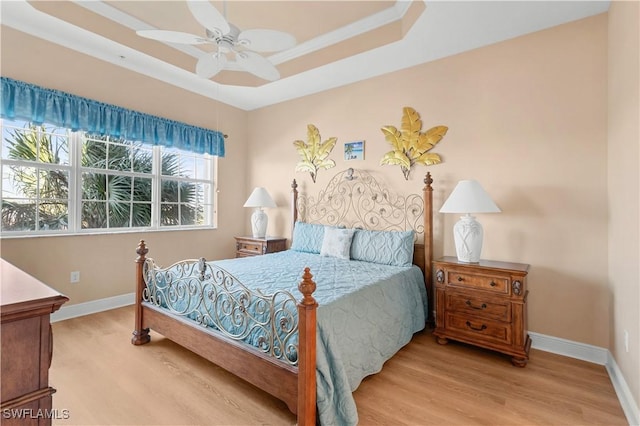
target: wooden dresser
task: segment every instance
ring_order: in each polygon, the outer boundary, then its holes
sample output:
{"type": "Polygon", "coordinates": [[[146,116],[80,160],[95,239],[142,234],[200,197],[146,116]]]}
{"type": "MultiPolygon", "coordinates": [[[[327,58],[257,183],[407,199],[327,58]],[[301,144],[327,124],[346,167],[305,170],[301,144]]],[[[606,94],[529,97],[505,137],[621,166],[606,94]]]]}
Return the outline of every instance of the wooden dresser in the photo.
{"type": "Polygon", "coordinates": [[[48,384],[48,375],[52,357],[53,342],[50,321],[50,314],[58,309],[69,299],[6,261],[0,258],[0,294],[1,374],[2,384],[0,393],[1,399],[0,413],[2,425],[49,425],[56,413],[52,408],[52,394],[56,391],[48,384]]]}
{"type": "Polygon", "coordinates": [[[273,253],[286,250],[286,238],[274,237],[257,238],[246,236],[241,237],[235,237],[236,241],[236,257],[246,257],[266,254],[269,253],[273,253]]]}
{"type": "Polygon", "coordinates": [[[456,257],[444,257],[432,263],[435,276],[436,327],[434,331],[438,343],[445,344],[451,339],[498,351],[510,355],[513,365],[524,367],[528,361],[531,341],[527,331],[527,277],[529,265],[523,264],[481,260],[479,263],[459,263],[456,257]]]}

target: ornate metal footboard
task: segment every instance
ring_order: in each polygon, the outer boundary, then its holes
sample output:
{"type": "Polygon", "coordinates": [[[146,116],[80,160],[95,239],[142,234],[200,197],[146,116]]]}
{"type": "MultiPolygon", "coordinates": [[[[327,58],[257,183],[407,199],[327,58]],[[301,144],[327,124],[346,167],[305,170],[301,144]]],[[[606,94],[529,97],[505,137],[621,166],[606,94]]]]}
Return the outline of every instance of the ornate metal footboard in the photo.
{"type": "Polygon", "coordinates": [[[192,320],[204,327],[213,329],[230,339],[250,344],[265,354],[292,365],[298,365],[298,318],[296,300],[290,292],[279,290],[272,294],[264,294],[258,289],[250,289],[229,272],[213,263],[207,263],[205,259],[180,261],[167,268],[160,268],[148,257],[143,264],[143,273],[145,284],[142,294],[143,301],[167,310],[175,315],[192,320]]]}
{"type": "Polygon", "coordinates": [[[316,426],[316,312],[318,305],[313,296],[316,286],[307,267],[297,287],[303,297],[297,302],[290,292],[280,291],[268,295],[247,287],[227,271],[202,259],[181,261],[168,268],[158,268],[151,259],[145,258],[148,251],[144,241],[140,241],[137,250],[135,324],[131,342],[135,345],[143,345],[150,342],[150,330],[152,329],[285,402],[291,411],[297,415],[299,426],[316,426]]]}

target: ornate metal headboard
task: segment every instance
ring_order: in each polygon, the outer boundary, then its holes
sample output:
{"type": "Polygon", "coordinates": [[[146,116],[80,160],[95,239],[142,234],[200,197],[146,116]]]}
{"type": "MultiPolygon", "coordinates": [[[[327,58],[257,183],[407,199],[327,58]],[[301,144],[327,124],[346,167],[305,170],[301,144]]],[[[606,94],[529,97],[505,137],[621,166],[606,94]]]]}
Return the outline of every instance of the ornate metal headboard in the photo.
{"type": "MultiPolygon", "coordinates": [[[[418,194],[412,194],[405,196],[393,192],[380,183],[368,172],[350,168],[335,175],[329,182],[326,187],[315,196],[301,194],[297,196],[294,222],[298,220],[311,223],[375,230],[414,230],[416,234],[423,234],[425,230],[424,213],[425,207],[423,196],[418,194]]],[[[297,185],[294,179],[293,188],[297,192],[297,185]]]]}
{"type": "Polygon", "coordinates": [[[367,172],[350,168],[335,175],[324,188],[315,197],[298,193],[296,180],[292,184],[292,237],[294,224],[298,220],[311,223],[377,230],[414,230],[416,235],[423,235],[423,243],[416,241],[414,252],[414,263],[423,270],[428,298],[428,323],[433,325],[433,299],[431,265],[433,254],[433,215],[432,196],[433,192],[431,174],[427,173],[424,179],[425,184],[422,195],[412,194],[405,196],[396,194],[388,189],[367,172]]]}

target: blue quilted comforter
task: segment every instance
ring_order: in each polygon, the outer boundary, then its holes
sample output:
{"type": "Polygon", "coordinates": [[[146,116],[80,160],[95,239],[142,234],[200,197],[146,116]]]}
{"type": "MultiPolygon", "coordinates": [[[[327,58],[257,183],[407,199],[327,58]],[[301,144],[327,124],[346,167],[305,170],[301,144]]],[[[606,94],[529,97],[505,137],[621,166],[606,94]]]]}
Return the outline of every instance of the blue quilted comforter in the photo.
{"type": "Polygon", "coordinates": [[[358,416],[352,393],[359,385],[364,377],[380,371],[384,362],[410,341],[414,333],[424,328],[427,302],[423,274],[417,266],[401,267],[327,257],[290,250],[283,252],[254,257],[219,261],[215,263],[233,274],[243,283],[258,283],[265,294],[278,289],[286,289],[299,298],[297,286],[305,266],[309,267],[317,285],[314,295],[319,304],[317,315],[317,403],[320,422],[324,425],[354,425],[358,423],[358,416]]]}
{"type": "MultiPolygon", "coordinates": [[[[319,305],[317,313],[317,364],[316,368],[318,417],[322,425],[356,425],[359,421],[352,393],[359,385],[364,377],[380,371],[384,362],[410,341],[414,333],[424,329],[427,300],[422,271],[416,266],[405,267],[385,265],[361,261],[346,260],[289,250],[282,252],[248,258],[232,259],[212,262],[229,272],[250,289],[260,289],[263,294],[272,294],[278,290],[287,290],[299,300],[301,296],[297,288],[302,276],[304,267],[309,267],[317,285],[314,295],[319,305]]],[[[189,304],[178,302],[177,306],[185,307],[189,304]]],[[[248,336],[246,340],[251,341],[254,336],[248,336]]]]}

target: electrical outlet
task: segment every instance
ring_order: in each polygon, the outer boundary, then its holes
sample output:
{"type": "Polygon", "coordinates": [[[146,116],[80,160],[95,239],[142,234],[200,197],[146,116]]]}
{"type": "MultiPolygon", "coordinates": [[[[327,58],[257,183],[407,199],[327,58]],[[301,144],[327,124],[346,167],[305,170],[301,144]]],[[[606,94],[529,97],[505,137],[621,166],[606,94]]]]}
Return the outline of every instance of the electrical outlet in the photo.
{"type": "Polygon", "coordinates": [[[624,344],[625,350],[628,354],[629,350],[629,334],[627,330],[624,330],[623,334],[624,336],[624,344]]]}
{"type": "Polygon", "coordinates": [[[70,274],[70,283],[78,283],[80,280],[80,271],[72,271],[70,274]]]}

